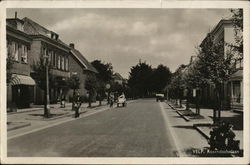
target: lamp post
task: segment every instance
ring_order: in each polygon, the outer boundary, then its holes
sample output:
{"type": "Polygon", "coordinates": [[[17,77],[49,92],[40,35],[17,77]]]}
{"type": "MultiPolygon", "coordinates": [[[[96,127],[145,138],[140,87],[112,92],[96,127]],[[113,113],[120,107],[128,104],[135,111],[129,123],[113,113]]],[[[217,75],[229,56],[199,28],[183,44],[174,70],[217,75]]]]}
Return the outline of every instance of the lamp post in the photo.
{"type": "Polygon", "coordinates": [[[45,87],[45,94],[46,96],[45,101],[45,105],[44,109],[45,107],[44,116],[46,117],[50,117],[50,107],[49,103],[50,105],[49,92],[49,67],[48,69],[49,65],[49,57],[48,55],[44,55],[45,69],[45,78],[46,82],[45,87]]]}

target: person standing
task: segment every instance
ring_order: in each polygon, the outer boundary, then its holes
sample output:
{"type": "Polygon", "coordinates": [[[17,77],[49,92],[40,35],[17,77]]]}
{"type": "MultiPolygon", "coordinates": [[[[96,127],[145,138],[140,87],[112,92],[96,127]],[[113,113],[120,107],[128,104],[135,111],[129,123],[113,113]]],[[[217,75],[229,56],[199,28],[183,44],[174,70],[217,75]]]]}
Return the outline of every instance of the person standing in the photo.
{"type": "Polygon", "coordinates": [[[81,94],[77,93],[77,97],[76,95],[74,106],[75,110],[75,118],[78,118],[80,115],[79,110],[81,106],[81,100],[80,95],[81,94]]]}

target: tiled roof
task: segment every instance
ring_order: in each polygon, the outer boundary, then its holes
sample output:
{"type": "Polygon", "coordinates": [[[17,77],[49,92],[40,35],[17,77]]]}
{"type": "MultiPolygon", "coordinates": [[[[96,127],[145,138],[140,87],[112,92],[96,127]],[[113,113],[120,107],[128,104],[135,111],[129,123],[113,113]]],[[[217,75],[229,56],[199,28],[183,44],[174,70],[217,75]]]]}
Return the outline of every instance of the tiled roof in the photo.
{"type": "Polygon", "coordinates": [[[24,23],[24,32],[30,35],[36,36],[37,35],[41,35],[61,44],[65,46],[65,47],[69,47],[69,46],[59,39],[55,40],[56,39],[51,39],[51,33],[53,33],[57,35],[59,35],[54,32],[49,30],[42,26],[30,19],[26,17],[25,16],[22,20],[24,23]]]}
{"type": "Polygon", "coordinates": [[[86,69],[87,70],[91,71],[95,73],[99,73],[98,72],[91,64],[92,63],[89,63],[87,59],[77,50],[73,48],[72,47],[71,52],[76,58],[76,59],[80,60],[79,61],[86,69]]]}

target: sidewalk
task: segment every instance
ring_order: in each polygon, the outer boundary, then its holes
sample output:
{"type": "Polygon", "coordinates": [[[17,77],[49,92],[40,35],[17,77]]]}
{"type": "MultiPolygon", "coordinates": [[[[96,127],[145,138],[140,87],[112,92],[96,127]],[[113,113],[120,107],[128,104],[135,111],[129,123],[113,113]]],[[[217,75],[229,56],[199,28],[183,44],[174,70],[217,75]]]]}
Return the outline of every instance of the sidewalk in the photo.
{"type": "MultiPolygon", "coordinates": [[[[200,116],[194,115],[195,113],[195,109],[190,107],[190,111],[189,111],[184,110],[186,109],[185,105],[181,105],[184,106],[181,108],[177,105],[168,101],[167,104],[171,106],[171,108],[177,112],[185,121],[189,123],[190,127],[191,125],[206,139],[208,139],[210,135],[209,134],[212,128],[213,120],[212,118],[213,114],[213,109],[201,108],[200,109],[200,116]]],[[[236,135],[236,140],[240,140],[240,149],[243,149],[243,114],[230,111],[221,111],[221,121],[225,121],[230,123],[234,125],[233,129],[236,135]]]]}
{"type": "MultiPolygon", "coordinates": [[[[50,112],[52,117],[50,118],[45,118],[43,117],[44,109],[42,108],[29,108],[20,110],[16,112],[7,113],[7,127],[8,135],[12,135],[27,131],[33,130],[41,128],[45,126],[51,125],[69,120],[74,119],[74,117],[75,111],[72,111],[72,103],[67,103],[65,107],[66,108],[62,108],[61,109],[60,104],[54,104],[50,105],[50,112]]],[[[103,110],[105,108],[109,108],[106,101],[103,101],[101,106],[99,106],[99,102],[92,103],[92,107],[88,108],[88,103],[83,103],[81,106],[80,111],[81,117],[86,116],[84,115],[90,114],[98,110],[99,111],[103,110]]]]}

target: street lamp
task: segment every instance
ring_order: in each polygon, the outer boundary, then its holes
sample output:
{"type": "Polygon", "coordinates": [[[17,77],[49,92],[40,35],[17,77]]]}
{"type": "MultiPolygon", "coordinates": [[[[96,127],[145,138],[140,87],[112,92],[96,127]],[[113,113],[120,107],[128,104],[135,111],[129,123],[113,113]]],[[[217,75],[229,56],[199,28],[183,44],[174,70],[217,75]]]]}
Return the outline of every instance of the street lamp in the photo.
{"type": "Polygon", "coordinates": [[[43,59],[44,57],[45,71],[45,81],[46,79],[45,92],[46,96],[45,103],[45,108],[44,106],[45,110],[44,115],[46,117],[50,117],[50,107],[49,103],[50,105],[49,92],[49,75],[48,71],[49,73],[49,67],[48,69],[49,65],[49,57],[48,55],[44,55],[43,59]]]}

